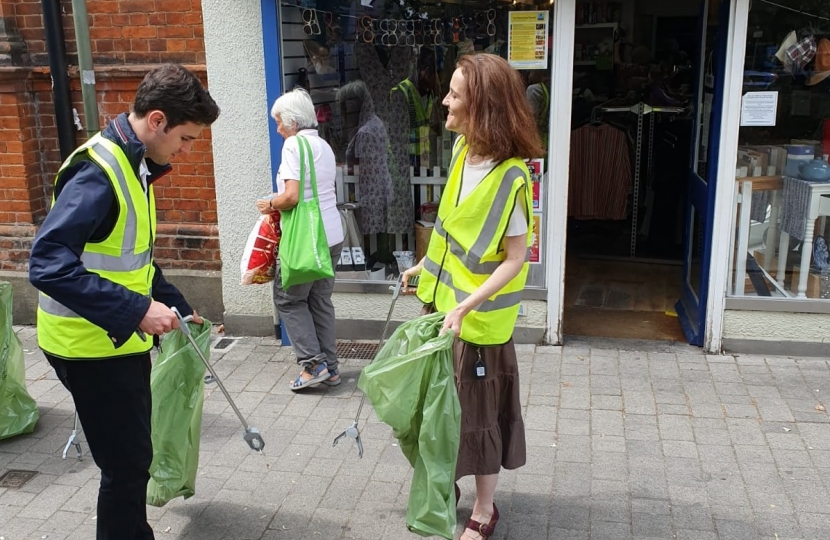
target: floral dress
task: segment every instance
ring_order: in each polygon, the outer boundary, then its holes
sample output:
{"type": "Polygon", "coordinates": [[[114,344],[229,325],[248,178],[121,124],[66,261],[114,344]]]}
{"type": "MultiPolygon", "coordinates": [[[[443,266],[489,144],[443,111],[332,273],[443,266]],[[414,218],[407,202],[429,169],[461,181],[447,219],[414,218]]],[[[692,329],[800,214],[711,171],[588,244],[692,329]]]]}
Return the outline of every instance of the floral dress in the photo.
{"type": "Polygon", "coordinates": [[[377,115],[385,125],[389,140],[388,162],[391,179],[391,194],[385,214],[385,232],[392,234],[412,234],[414,226],[414,205],[410,175],[409,136],[410,131],[408,109],[405,99],[401,92],[394,92],[390,99],[390,90],[411,75],[413,55],[409,47],[392,47],[388,49],[388,63],[383,64],[373,44],[357,44],[356,51],[359,72],[372,97],[377,115]]]}

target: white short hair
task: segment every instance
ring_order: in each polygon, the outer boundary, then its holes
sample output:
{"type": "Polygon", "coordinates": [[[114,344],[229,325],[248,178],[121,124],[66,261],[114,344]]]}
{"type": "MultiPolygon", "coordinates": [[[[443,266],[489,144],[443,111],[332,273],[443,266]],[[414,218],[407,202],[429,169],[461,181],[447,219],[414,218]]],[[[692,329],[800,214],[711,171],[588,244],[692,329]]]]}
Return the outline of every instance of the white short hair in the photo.
{"type": "Polygon", "coordinates": [[[271,116],[276,120],[278,115],[283,125],[297,130],[311,128],[316,128],[318,124],[313,102],[308,92],[304,89],[300,87],[292,90],[279,97],[274,103],[271,109],[271,116]]]}

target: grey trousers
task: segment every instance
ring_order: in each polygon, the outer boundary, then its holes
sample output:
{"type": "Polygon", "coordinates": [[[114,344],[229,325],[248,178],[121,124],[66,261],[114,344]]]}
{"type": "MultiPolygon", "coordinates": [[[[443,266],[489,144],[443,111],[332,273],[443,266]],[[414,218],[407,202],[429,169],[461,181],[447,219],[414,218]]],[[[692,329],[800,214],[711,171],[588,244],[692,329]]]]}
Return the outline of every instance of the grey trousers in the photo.
{"type": "MultiPolygon", "coordinates": [[[[278,262],[273,289],[275,306],[279,315],[280,321],[292,345],[299,365],[310,366],[316,363],[325,362],[330,370],[338,368],[335,327],[336,323],[334,307],[331,299],[335,278],[324,279],[283,289],[278,262]]],[[[333,267],[337,265],[343,244],[341,243],[329,248],[333,267]]]]}

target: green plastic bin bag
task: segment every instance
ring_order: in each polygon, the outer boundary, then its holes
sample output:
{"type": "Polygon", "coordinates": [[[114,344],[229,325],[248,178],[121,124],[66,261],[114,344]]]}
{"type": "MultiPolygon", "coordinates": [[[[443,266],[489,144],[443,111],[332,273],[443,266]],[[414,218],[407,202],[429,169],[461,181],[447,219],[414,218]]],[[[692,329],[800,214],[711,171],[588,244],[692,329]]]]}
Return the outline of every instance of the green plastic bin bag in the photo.
{"type": "Polygon", "coordinates": [[[438,536],[451,540],[456,526],[456,505],[454,489],[456,465],[460,441],[461,410],[455,383],[452,352],[454,338],[452,331],[438,336],[445,316],[437,313],[424,316],[405,323],[398,328],[379,352],[374,361],[362,371],[358,385],[371,401],[379,419],[392,427],[394,435],[399,441],[401,449],[414,469],[412,479],[406,521],[409,530],[423,536],[438,536]]]}
{"type": "MultiPolygon", "coordinates": [[[[151,371],[150,379],[152,398],[151,433],[153,455],[147,492],[147,504],[160,507],[180,495],[186,499],[194,495],[199,455],[204,389],[205,366],[183,333],[176,329],[162,338],[161,351],[151,371]]],[[[203,324],[189,323],[194,339],[207,359],[209,354],[211,323],[203,318],[203,324]]]]}
{"type": "Polygon", "coordinates": [[[35,400],[28,394],[25,383],[25,364],[23,350],[20,340],[14,332],[12,318],[13,294],[11,283],[5,282],[0,282],[0,440],[32,432],[39,418],[39,413],[35,400]]]}

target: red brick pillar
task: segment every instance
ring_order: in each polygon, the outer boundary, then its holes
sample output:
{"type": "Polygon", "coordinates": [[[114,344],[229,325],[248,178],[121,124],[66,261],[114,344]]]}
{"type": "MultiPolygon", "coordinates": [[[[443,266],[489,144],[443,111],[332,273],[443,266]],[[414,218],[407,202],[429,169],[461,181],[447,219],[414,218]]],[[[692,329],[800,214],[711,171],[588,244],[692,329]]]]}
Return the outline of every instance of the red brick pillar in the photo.
{"type": "Polygon", "coordinates": [[[39,180],[38,171],[38,143],[35,132],[31,98],[31,69],[25,66],[29,60],[26,44],[20,35],[15,0],[0,0],[0,270],[25,270],[32,238],[35,232],[34,222],[38,207],[43,214],[43,193],[38,193],[39,180]]]}
{"type": "Polygon", "coordinates": [[[32,238],[35,232],[35,224],[45,216],[46,202],[41,180],[39,143],[35,129],[36,116],[32,99],[31,68],[0,67],[0,138],[0,270],[25,270],[32,238]]]}

